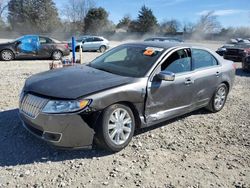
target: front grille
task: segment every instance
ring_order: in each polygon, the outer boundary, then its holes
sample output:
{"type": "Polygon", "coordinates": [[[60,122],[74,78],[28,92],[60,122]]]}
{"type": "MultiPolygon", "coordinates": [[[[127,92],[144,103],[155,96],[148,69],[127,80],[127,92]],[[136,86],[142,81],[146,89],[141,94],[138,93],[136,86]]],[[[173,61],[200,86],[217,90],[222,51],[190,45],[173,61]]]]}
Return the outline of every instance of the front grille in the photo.
{"type": "Polygon", "coordinates": [[[23,113],[32,118],[36,118],[39,113],[47,103],[48,101],[49,100],[40,97],[29,94],[28,94],[24,96],[21,102],[20,109],[23,113]]]}

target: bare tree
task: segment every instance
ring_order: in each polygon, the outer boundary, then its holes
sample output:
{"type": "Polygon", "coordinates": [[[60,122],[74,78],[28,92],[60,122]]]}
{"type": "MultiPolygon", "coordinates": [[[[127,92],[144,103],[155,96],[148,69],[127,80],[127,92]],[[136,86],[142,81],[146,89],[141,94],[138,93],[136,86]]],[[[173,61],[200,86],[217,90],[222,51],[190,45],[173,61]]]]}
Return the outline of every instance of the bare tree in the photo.
{"type": "Polygon", "coordinates": [[[217,16],[214,15],[214,11],[209,11],[209,12],[201,16],[195,28],[195,31],[200,33],[203,34],[207,34],[216,32],[220,30],[221,28],[221,26],[218,20],[217,21],[217,16]]]}
{"type": "Polygon", "coordinates": [[[184,22],[183,25],[183,33],[193,33],[195,29],[195,24],[191,22],[184,22]]]}
{"type": "Polygon", "coordinates": [[[7,11],[6,11],[8,7],[8,0],[0,0],[0,29],[4,29],[6,26],[6,24],[4,20],[4,16],[6,19],[6,15],[7,11]]]}
{"type": "Polygon", "coordinates": [[[171,19],[173,20],[165,21],[161,24],[161,32],[162,32],[166,34],[176,34],[180,28],[181,27],[181,23],[177,20],[175,19],[171,19]]]}
{"type": "Polygon", "coordinates": [[[82,32],[84,29],[84,19],[88,11],[95,6],[95,1],[93,0],[68,0],[67,4],[66,4],[62,14],[62,17],[65,17],[67,22],[72,23],[70,24],[74,33],[75,31],[82,32]]]}
{"type": "Polygon", "coordinates": [[[2,18],[4,11],[7,10],[8,5],[8,1],[6,0],[0,0],[0,18],[2,18]]]}

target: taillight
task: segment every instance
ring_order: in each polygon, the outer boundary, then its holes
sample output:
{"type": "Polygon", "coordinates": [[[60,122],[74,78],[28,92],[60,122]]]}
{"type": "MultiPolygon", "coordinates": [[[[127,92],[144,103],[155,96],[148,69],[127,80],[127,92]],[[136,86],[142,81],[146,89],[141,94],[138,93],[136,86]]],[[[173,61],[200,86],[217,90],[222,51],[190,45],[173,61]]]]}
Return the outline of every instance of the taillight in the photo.
{"type": "Polygon", "coordinates": [[[250,48],[246,48],[245,50],[244,48],[244,52],[248,55],[250,55],[250,48]]]}
{"type": "Polygon", "coordinates": [[[65,46],[68,50],[69,46],[68,43],[67,45],[66,43],[65,46]]]}
{"type": "Polygon", "coordinates": [[[235,63],[232,63],[234,69],[236,70],[237,66],[235,63]]]}

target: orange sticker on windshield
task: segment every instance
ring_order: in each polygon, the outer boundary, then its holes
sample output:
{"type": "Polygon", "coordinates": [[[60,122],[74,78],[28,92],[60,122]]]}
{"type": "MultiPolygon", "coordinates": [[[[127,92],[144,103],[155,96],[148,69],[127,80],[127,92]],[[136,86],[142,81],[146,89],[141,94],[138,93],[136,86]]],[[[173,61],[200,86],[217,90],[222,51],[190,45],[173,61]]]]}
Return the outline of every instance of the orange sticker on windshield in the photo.
{"type": "Polygon", "coordinates": [[[143,54],[147,56],[152,56],[153,55],[155,51],[152,49],[146,49],[146,52],[145,50],[143,54]]]}

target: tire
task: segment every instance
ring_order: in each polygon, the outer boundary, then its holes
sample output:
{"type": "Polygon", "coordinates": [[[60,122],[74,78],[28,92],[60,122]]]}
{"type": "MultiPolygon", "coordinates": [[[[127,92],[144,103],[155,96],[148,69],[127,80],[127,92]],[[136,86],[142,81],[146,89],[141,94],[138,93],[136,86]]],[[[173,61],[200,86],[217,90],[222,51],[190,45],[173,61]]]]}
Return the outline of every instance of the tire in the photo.
{"type": "Polygon", "coordinates": [[[14,53],[10,50],[2,50],[0,55],[2,60],[6,61],[10,61],[14,59],[15,57],[14,58],[14,53]]]}
{"type": "Polygon", "coordinates": [[[228,92],[229,92],[228,88],[226,84],[223,83],[219,85],[216,90],[209,104],[206,108],[210,111],[216,113],[214,112],[219,112],[224,106],[227,99],[228,92]]]}
{"type": "Polygon", "coordinates": [[[52,59],[54,60],[58,60],[62,59],[63,54],[62,53],[61,51],[57,50],[53,52],[52,55],[52,59]]]}
{"type": "Polygon", "coordinates": [[[80,47],[78,46],[76,47],[75,48],[75,52],[79,52],[80,51],[80,47]]]}
{"type": "Polygon", "coordinates": [[[127,106],[120,104],[114,104],[105,109],[100,120],[100,123],[98,128],[97,129],[97,144],[104,149],[108,150],[112,152],[117,152],[121,150],[127,146],[131,140],[133,136],[135,128],[135,121],[133,113],[131,109],[127,106]]]}
{"type": "Polygon", "coordinates": [[[104,53],[106,50],[106,46],[102,46],[99,48],[99,52],[104,53]]]}

